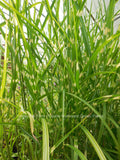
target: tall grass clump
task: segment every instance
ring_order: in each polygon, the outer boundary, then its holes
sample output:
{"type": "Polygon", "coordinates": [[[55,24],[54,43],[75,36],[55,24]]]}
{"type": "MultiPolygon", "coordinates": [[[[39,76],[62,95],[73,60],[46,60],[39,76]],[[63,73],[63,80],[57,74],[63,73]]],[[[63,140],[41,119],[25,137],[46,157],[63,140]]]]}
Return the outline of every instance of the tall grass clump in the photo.
{"type": "Polygon", "coordinates": [[[67,159],[70,160],[91,160],[95,159],[106,160],[120,160],[120,44],[119,40],[120,34],[119,28],[114,34],[114,17],[120,12],[114,13],[116,1],[110,0],[107,8],[104,0],[102,2],[98,1],[99,5],[99,9],[94,17],[86,5],[86,0],[81,0],[77,1],[73,0],[42,0],[37,2],[33,1],[9,0],[0,0],[0,14],[1,18],[0,27],[0,52],[1,56],[0,61],[0,116],[0,160],[7,160],[17,159],[28,160],[59,160],[67,159]]]}

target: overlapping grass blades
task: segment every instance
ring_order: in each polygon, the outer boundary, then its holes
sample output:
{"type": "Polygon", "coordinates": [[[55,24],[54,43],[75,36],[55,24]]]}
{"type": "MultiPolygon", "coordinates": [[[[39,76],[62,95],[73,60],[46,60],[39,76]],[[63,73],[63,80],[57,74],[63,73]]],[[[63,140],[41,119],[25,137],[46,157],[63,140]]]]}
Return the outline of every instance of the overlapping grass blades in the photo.
{"type": "Polygon", "coordinates": [[[73,146],[68,144],[66,144],[66,146],[74,150],[78,155],[81,160],[87,160],[87,159],[82,152],[73,146]]]}
{"type": "Polygon", "coordinates": [[[57,147],[63,142],[64,142],[66,138],[68,138],[71,133],[76,129],[78,128],[80,124],[84,122],[87,118],[86,116],[82,121],[77,124],[74,128],[71,129],[73,130],[71,130],[65,135],[53,146],[52,147],[50,153],[51,151],[51,155],[57,147]]]}
{"type": "Polygon", "coordinates": [[[87,0],[73,1],[75,0],[55,0],[51,1],[45,0],[38,2],[32,1],[8,0],[10,1],[1,0],[0,5],[3,9],[0,8],[0,12],[2,19],[0,23],[0,39],[4,39],[5,45],[0,43],[1,54],[5,56],[0,58],[0,67],[1,71],[0,84],[2,87],[0,91],[0,134],[0,142],[3,144],[0,149],[0,158],[9,160],[16,156],[19,159],[41,159],[45,160],[66,159],[81,159],[120,159],[120,137],[119,133],[120,123],[120,108],[119,104],[120,96],[120,44],[119,40],[120,34],[119,30],[113,35],[114,14],[115,0],[110,0],[108,8],[105,4],[105,0],[99,2],[99,11],[94,14],[87,8],[86,4],[87,0]],[[93,148],[97,151],[93,153],[93,148]],[[104,5],[104,9],[100,6],[104,5]],[[63,17],[60,16],[62,12],[63,17]]]}

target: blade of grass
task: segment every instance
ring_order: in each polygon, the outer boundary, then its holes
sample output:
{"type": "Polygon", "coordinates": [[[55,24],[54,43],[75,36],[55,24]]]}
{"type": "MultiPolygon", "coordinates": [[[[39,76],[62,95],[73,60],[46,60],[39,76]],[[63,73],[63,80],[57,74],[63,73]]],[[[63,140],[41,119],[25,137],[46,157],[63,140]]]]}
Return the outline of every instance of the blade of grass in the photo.
{"type": "Polygon", "coordinates": [[[111,34],[113,34],[113,20],[114,12],[115,4],[115,0],[110,0],[109,5],[106,12],[106,27],[107,27],[111,30],[111,34]]]}
{"type": "Polygon", "coordinates": [[[69,136],[75,129],[79,127],[79,125],[85,121],[88,117],[90,115],[87,116],[73,128],[71,129],[73,130],[71,130],[63,137],[51,148],[50,153],[52,154],[57,147],[64,141],[65,141],[66,138],[69,137],[69,136]]]}
{"type": "Polygon", "coordinates": [[[68,94],[78,99],[90,108],[96,115],[100,118],[104,125],[107,129],[113,139],[115,144],[117,148],[118,149],[119,149],[119,145],[115,136],[110,128],[104,120],[97,110],[94,108],[87,102],[81,98],[71,93],[66,92],[66,94],[68,94]]]}
{"type": "Polygon", "coordinates": [[[67,144],[64,145],[72,149],[73,150],[74,150],[81,160],[87,160],[87,159],[83,153],[78,149],[71,145],[67,144]]]}
{"type": "Polygon", "coordinates": [[[49,136],[47,123],[45,119],[42,119],[42,123],[43,133],[43,160],[49,160],[49,136]]]}
{"type": "Polygon", "coordinates": [[[4,64],[3,71],[2,82],[0,90],[0,99],[2,99],[5,87],[6,79],[7,65],[7,54],[8,50],[7,41],[7,37],[8,27],[8,23],[6,20],[6,31],[5,42],[5,46],[4,59],[4,64]]]}
{"type": "Polygon", "coordinates": [[[100,147],[97,142],[92,135],[86,128],[87,127],[82,126],[81,124],[80,127],[84,132],[93,146],[100,160],[106,160],[105,156],[102,151],[100,147]]]}
{"type": "Polygon", "coordinates": [[[65,112],[64,114],[65,110],[65,89],[63,89],[62,98],[62,135],[64,138],[64,131],[65,133],[64,129],[65,131],[65,127],[64,124],[65,126],[64,121],[65,112]]]}
{"type": "Polygon", "coordinates": [[[88,66],[92,64],[92,62],[96,60],[97,56],[100,52],[102,49],[103,48],[110,42],[116,38],[118,38],[120,35],[120,33],[115,33],[117,34],[113,35],[104,42],[103,44],[98,47],[89,60],[85,66],[82,72],[84,72],[88,67],[88,66]]]}

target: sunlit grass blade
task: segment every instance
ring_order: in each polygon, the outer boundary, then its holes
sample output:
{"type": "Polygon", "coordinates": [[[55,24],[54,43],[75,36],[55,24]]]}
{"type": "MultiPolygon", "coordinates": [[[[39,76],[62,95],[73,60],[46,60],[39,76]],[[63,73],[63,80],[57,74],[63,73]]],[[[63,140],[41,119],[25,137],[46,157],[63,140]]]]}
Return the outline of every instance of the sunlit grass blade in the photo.
{"type": "MultiPolygon", "coordinates": [[[[37,2],[35,3],[34,3],[28,6],[27,9],[28,10],[29,10],[34,7],[36,7],[36,5],[43,3],[41,2],[37,2]]],[[[23,9],[21,13],[26,11],[24,10],[23,9]]]]}
{"type": "Polygon", "coordinates": [[[2,0],[9,8],[22,18],[27,22],[37,31],[45,38],[48,43],[48,45],[50,41],[45,34],[42,33],[40,29],[36,26],[34,26],[36,25],[32,23],[25,17],[20,13],[12,6],[4,0],[2,0]]]}
{"type": "Polygon", "coordinates": [[[108,8],[106,12],[106,28],[107,26],[110,30],[112,35],[113,33],[113,20],[114,12],[115,4],[115,0],[110,0],[108,8]]]}
{"type": "Polygon", "coordinates": [[[35,140],[38,141],[36,137],[34,135],[34,119],[33,115],[29,112],[27,111],[26,113],[28,114],[30,121],[30,126],[32,135],[35,140]]]}
{"type": "Polygon", "coordinates": [[[47,123],[45,119],[42,119],[42,123],[43,135],[43,149],[42,147],[43,151],[43,160],[49,160],[49,135],[47,123]]]}
{"type": "Polygon", "coordinates": [[[98,47],[89,60],[85,66],[83,70],[84,71],[88,68],[89,64],[90,66],[92,62],[96,60],[98,53],[110,42],[116,38],[120,36],[120,33],[116,33],[116,34],[111,36],[111,37],[106,40],[105,41],[103,44],[98,47]]]}
{"type": "Polygon", "coordinates": [[[84,132],[88,138],[95,150],[100,160],[107,160],[100,147],[97,142],[92,135],[84,126],[80,125],[81,128],[84,132]]]}

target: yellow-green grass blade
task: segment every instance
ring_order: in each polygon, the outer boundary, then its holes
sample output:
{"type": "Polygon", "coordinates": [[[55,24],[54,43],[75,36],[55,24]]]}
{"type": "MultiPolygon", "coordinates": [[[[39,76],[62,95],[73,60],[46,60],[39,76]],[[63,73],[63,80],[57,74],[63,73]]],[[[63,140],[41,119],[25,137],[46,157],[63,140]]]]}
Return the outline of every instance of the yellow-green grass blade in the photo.
{"type": "Polygon", "coordinates": [[[0,98],[0,101],[5,102],[17,109],[20,110],[20,107],[19,106],[14,104],[3,98],[0,98]]]}
{"type": "MultiPolygon", "coordinates": [[[[91,56],[91,52],[89,39],[87,30],[86,29],[84,21],[81,15],[78,14],[79,19],[80,23],[81,31],[82,31],[83,39],[85,45],[86,51],[88,56],[91,56]]],[[[78,5],[77,2],[74,2],[74,6],[76,6],[73,8],[76,8],[76,12],[78,13],[82,12],[82,10],[85,4],[86,0],[84,1],[83,1],[81,5],[78,5]]]]}
{"type": "Polygon", "coordinates": [[[107,27],[111,30],[111,34],[113,34],[113,20],[114,12],[115,4],[115,0],[110,0],[109,5],[106,12],[106,27],[107,27]]]}
{"type": "Polygon", "coordinates": [[[57,0],[56,5],[56,16],[57,20],[59,20],[59,16],[60,6],[60,0],[57,0]]]}
{"type": "Polygon", "coordinates": [[[0,1],[0,6],[1,6],[6,9],[9,10],[10,8],[0,1]]]}
{"type": "Polygon", "coordinates": [[[81,29],[83,36],[83,38],[86,50],[88,56],[91,57],[91,52],[89,39],[88,34],[86,30],[86,28],[82,17],[79,18],[80,21],[81,29]]]}
{"type": "MultiPolygon", "coordinates": [[[[35,25],[38,26],[40,22],[40,26],[41,25],[40,16],[41,18],[43,10],[44,9],[44,5],[43,0],[40,6],[39,11],[37,17],[37,19],[35,25]]],[[[42,26],[41,27],[42,29],[42,26]]]]}
{"type": "MultiPolygon", "coordinates": [[[[75,136],[74,139],[74,146],[77,150],[78,148],[78,143],[79,145],[78,141],[78,137],[75,136]]],[[[74,160],[78,160],[78,154],[74,151],[73,155],[74,153],[74,160]]]]}
{"type": "Polygon", "coordinates": [[[0,49],[4,54],[5,50],[0,44],[0,49]]]}
{"type": "Polygon", "coordinates": [[[43,149],[42,147],[43,151],[43,160],[49,160],[49,136],[48,127],[47,123],[45,119],[42,119],[42,123],[43,135],[43,149]]]}
{"type": "Polygon", "coordinates": [[[64,125],[66,124],[64,124],[65,110],[65,89],[63,89],[62,96],[62,135],[64,138],[65,126],[64,125]]]}
{"type": "Polygon", "coordinates": [[[16,13],[14,13],[15,15],[15,17],[18,23],[22,36],[25,48],[25,52],[26,56],[28,59],[29,62],[29,55],[31,59],[34,67],[35,69],[37,67],[34,59],[30,49],[30,46],[26,40],[23,29],[20,23],[20,21],[16,13]]]}
{"type": "Polygon", "coordinates": [[[50,64],[51,64],[55,57],[55,55],[53,55],[50,59],[48,63],[47,64],[47,65],[42,74],[42,76],[43,78],[45,74],[49,68],[50,64]]]}
{"type": "MultiPolygon", "coordinates": [[[[60,30],[65,36],[71,45],[72,45],[72,44],[69,38],[66,33],[62,28],[59,23],[57,19],[56,21],[57,17],[56,19],[54,14],[54,18],[52,12],[52,11],[49,4],[48,0],[46,0],[46,4],[48,11],[50,15],[51,21],[51,23],[53,26],[54,29],[53,20],[57,26],[60,30]]],[[[56,32],[55,28],[54,31],[56,32]]]]}
{"type": "Polygon", "coordinates": [[[120,36],[120,33],[117,33],[115,34],[110,37],[103,43],[101,44],[103,45],[98,46],[98,47],[92,55],[91,57],[85,66],[82,72],[84,72],[89,66],[90,65],[94,62],[92,61],[95,61],[97,57],[97,56],[100,52],[108,43],[117,38],[120,36]]]}
{"type": "MultiPolygon", "coordinates": [[[[48,12],[47,16],[46,16],[44,21],[42,25],[42,30],[43,30],[47,22],[49,17],[49,13],[48,12]]],[[[53,0],[51,6],[50,7],[52,11],[52,7],[53,8],[56,1],[57,0],[53,0]]]]}
{"type": "Polygon", "coordinates": [[[107,160],[100,147],[95,139],[92,135],[86,128],[87,127],[85,127],[81,125],[80,126],[81,128],[84,132],[88,138],[95,150],[100,160],[107,160]]]}
{"type": "Polygon", "coordinates": [[[25,17],[18,11],[12,6],[4,0],[1,0],[9,7],[9,11],[11,9],[13,11],[22,18],[24,19],[22,20],[25,20],[27,22],[37,31],[45,38],[49,45],[50,41],[44,33],[43,35],[43,32],[34,24],[29,21],[31,20],[29,20],[25,17]]]}
{"type": "Polygon", "coordinates": [[[6,79],[7,65],[7,54],[8,50],[7,41],[7,37],[8,27],[8,23],[6,20],[6,29],[5,42],[5,46],[4,59],[4,63],[2,77],[2,82],[0,90],[0,98],[2,99],[5,87],[6,79]]]}
{"type": "Polygon", "coordinates": [[[49,1],[47,0],[45,0],[48,11],[48,12],[50,15],[51,21],[53,19],[52,12],[50,8],[49,1]]]}
{"type": "Polygon", "coordinates": [[[3,22],[1,24],[0,22],[0,27],[2,27],[7,23],[3,22]]]}
{"type": "MultiPolygon", "coordinates": [[[[29,10],[34,7],[35,7],[39,4],[42,4],[44,2],[38,2],[34,3],[28,6],[26,9],[29,10]]],[[[21,13],[26,12],[25,10],[22,10],[21,13]]]]}
{"type": "Polygon", "coordinates": [[[74,18],[74,35],[75,39],[74,37],[75,41],[75,45],[76,59],[76,85],[79,90],[79,67],[78,54],[78,47],[77,42],[78,44],[77,39],[77,20],[76,11],[77,13],[75,6],[74,8],[73,16],[74,18]]]}

